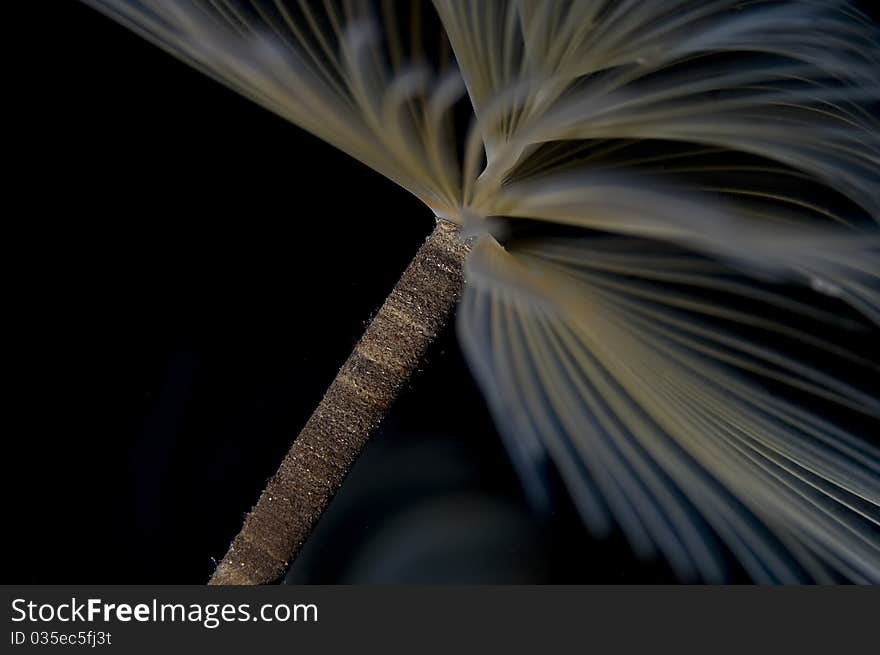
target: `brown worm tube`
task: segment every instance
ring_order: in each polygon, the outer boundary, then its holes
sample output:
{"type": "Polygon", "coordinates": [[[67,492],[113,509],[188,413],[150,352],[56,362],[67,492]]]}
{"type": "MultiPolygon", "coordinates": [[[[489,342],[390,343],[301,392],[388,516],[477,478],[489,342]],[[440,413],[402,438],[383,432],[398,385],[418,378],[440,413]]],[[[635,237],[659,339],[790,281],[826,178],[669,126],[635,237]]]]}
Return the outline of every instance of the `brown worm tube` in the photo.
{"type": "Polygon", "coordinates": [[[447,319],[463,288],[463,264],[468,247],[459,237],[458,227],[446,221],[438,221],[436,228],[421,247],[393,290],[373,319],[267,485],[209,581],[211,585],[235,584],[242,585],[270,583],[278,579],[298,553],[369,439],[447,319]]]}

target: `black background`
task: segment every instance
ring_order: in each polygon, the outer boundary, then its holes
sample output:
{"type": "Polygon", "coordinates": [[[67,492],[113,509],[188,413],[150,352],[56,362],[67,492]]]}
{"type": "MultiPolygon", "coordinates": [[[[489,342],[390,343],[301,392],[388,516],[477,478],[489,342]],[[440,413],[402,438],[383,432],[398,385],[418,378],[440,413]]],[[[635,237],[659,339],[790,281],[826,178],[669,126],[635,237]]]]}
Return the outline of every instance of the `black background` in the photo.
{"type": "MultiPolygon", "coordinates": [[[[17,91],[5,99],[17,116],[6,123],[9,197],[5,231],[8,416],[4,431],[6,583],[198,583],[206,580],[257,495],[376,309],[432,226],[432,215],[421,203],[367,168],[190,69],[76,1],[32,4],[33,15],[6,22],[7,37],[21,40],[7,66],[17,91]]],[[[622,539],[591,541],[564,498],[552,518],[532,515],[450,329],[434,345],[423,369],[400,399],[290,576],[295,582],[648,582],[672,580],[663,564],[635,561],[622,539]]]]}

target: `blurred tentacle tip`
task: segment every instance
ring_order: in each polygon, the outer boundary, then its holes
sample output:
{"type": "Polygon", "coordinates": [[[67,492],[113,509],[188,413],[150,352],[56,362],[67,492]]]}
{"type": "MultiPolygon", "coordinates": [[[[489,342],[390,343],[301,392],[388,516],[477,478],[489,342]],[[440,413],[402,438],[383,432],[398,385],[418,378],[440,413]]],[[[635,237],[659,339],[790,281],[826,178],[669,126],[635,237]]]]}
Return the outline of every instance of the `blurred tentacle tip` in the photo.
{"type": "Polygon", "coordinates": [[[381,33],[379,27],[374,19],[366,17],[354,18],[343,27],[342,36],[342,43],[346,46],[353,52],[358,52],[360,49],[377,45],[381,39],[381,33]]]}

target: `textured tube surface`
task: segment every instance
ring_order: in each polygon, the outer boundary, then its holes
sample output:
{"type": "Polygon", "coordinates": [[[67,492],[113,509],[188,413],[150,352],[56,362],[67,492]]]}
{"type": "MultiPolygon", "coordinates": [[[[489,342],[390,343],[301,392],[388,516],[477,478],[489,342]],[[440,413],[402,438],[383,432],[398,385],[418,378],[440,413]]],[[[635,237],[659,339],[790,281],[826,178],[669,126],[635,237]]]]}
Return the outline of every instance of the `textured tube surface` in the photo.
{"type": "Polygon", "coordinates": [[[421,247],[395,287],[373,319],[269,482],[215,571],[208,584],[265,584],[277,580],[296,556],[362,450],[407,380],[417,367],[428,347],[445,323],[463,288],[463,264],[468,247],[459,237],[457,225],[439,220],[436,228],[421,247]]]}

